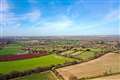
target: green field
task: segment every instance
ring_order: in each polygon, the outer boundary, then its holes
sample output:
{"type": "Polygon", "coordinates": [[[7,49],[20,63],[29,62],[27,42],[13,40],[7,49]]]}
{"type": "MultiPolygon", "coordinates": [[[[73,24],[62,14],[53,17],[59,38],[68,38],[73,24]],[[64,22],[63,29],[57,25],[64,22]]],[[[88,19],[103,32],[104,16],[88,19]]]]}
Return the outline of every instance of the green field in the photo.
{"type": "Polygon", "coordinates": [[[90,58],[94,57],[95,55],[95,53],[90,51],[82,53],[79,55],[79,57],[80,59],[87,60],[90,58]]]}
{"type": "Polygon", "coordinates": [[[80,53],[79,58],[85,60],[87,60],[94,57],[97,53],[98,54],[97,52],[103,51],[99,48],[94,49],[96,48],[90,48],[89,47],[90,51],[86,51],[82,53],[80,53]]]}
{"type": "Polygon", "coordinates": [[[15,54],[25,52],[19,48],[21,48],[23,47],[19,44],[9,44],[4,47],[5,48],[0,49],[0,55],[4,55],[15,54]]]}
{"type": "MultiPolygon", "coordinates": [[[[99,48],[94,49],[96,48],[90,48],[89,47],[90,51],[86,51],[82,52],[78,55],[76,56],[79,58],[85,60],[89,60],[90,58],[94,58],[95,55],[98,54],[98,52],[103,51],[99,48]]],[[[100,54],[101,53],[99,53],[99,54],[100,54]]]]}
{"type": "Polygon", "coordinates": [[[66,55],[69,54],[67,55],[74,53],[74,51],[73,50],[69,50],[61,53],[62,55],[66,55]]]}
{"type": "Polygon", "coordinates": [[[88,60],[94,57],[94,56],[96,56],[96,54],[100,54],[100,53],[103,50],[99,48],[84,48],[84,49],[78,49],[77,51],[74,51],[74,50],[69,50],[61,53],[61,55],[67,55],[67,56],[71,56],[75,58],[82,59],[82,60],[88,60]],[[89,49],[89,50],[88,49],[89,49]],[[88,50],[88,51],[87,50],[88,50]]]}
{"type": "Polygon", "coordinates": [[[44,67],[53,65],[58,64],[62,64],[66,62],[71,62],[75,60],[75,59],[68,58],[56,55],[57,54],[49,54],[51,55],[41,56],[43,57],[29,59],[23,60],[12,61],[4,62],[0,62],[0,73],[4,73],[2,74],[7,73],[8,73],[12,71],[21,71],[31,69],[38,67],[44,67]]]}
{"type": "Polygon", "coordinates": [[[51,71],[46,71],[48,72],[35,73],[31,75],[27,76],[14,79],[10,79],[13,80],[58,80],[56,78],[51,71]]]}

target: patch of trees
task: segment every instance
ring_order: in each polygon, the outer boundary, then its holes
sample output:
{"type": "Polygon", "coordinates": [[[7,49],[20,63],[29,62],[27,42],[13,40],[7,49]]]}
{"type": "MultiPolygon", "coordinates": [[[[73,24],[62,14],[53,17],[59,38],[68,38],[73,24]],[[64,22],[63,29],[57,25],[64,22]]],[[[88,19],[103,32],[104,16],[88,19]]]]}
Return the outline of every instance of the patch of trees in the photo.
{"type": "Polygon", "coordinates": [[[90,51],[90,49],[86,49],[86,51],[90,51]]]}
{"type": "Polygon", "coordinates": [[[118,49],[120,49],[120,42],[119,42],[114,46],[118,49]]]}

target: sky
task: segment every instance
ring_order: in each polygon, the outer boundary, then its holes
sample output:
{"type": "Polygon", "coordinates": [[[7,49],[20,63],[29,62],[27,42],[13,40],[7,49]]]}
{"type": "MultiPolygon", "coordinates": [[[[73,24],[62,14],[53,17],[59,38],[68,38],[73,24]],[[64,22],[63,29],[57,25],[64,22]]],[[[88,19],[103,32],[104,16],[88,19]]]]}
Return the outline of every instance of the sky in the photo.
{"type": "Polygon", "coordinates": [[[74,35],[120,35],[120,10],[120,0],[0,0],[0,36],[53,36],[74,35]]]}

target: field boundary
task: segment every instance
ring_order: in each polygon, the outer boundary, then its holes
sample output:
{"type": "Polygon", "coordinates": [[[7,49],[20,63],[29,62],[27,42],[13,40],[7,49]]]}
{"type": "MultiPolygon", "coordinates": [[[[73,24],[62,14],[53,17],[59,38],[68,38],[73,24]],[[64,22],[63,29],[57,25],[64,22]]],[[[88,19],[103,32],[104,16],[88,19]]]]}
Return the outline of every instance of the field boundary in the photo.
{"type": "Polygon", "coordinates": [[[63,75],[58,74],[60,73],[58,72],[54,69],[50,70],[53,72],[58,79],[59,80],[63,80],[65,79],[61,76],[63,75]]]}
{"type": "Polygon", "coordinates": [[[51,70],[50,69],[51,74],[58,80],[62,80],[60,79],[59,79],[57,75],[51,70]]]}

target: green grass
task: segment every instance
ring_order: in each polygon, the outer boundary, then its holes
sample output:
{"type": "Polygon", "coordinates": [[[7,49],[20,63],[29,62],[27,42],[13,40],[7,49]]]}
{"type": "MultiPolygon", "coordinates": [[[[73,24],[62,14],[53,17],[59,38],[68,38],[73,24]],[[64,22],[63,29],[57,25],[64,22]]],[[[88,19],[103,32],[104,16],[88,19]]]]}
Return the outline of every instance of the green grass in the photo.
{"type": "Polygon", "coordinates": [[[19,48],[23,48],[22,47],[20,44],[10,44],[4,47],[4,48],[0,50],[0,55],[4,55],[15,54],[25,52],[19,48]]]}
{"type": "Polygon", "coordinates": [[[87,60],[90,58],[94,57],[95,55],[95,53],[91,51],[87,51],[85,52],[80,54],[79,57],[80,59],[87,60]]]}
{"type": "Polygon", "coordinates": [[[51,71],[46,71],[48,72],[37,73],[27,76],[14,79],[12,80],[57,80],[55,76],[53,75],[51,71]]]}
{"type": "Polygon", "coordinates": [[[94,57],[97,53],[98,52],[102,51],[102,49],[98,48],[87,48],[91,50],[90,51],[86,51],[80,54],[79,57],[80,59],[87,60],[94,57]]]}
{"type": "Polygon", "coordinates": [[[90,50],[94,52],[99,52],[103,50],[100,48],[89,48],[90,50]]]}
{"type": "Polygon", "coordinates": [[[21,71],[31,69],[38,67],[44,67],[53,65],[58,64],[62,64],[66,62],[71,62],[75,60],[75,59],[68,58],[60,56],[53,54],[49,54],[51,55],[41,56],[43,57],[29,59],[23,60],[12,61],[4,62],[0,62],[0,73],[4,73],[2,74],[7,73],[8,73],[12,71],[21,71]]]}
{"type": "Polygon", "coordinates": [[[85,48],[87,49],[80,50],[76,52],[71,54],[71,56],[85,60],[87,60],[92,58],[99,52],[103,50],[99,48],[85,48]],[[90,51],[85,51],[88,49],[90,49],[90,51]]]}
{"type": "Polygon", "coordinates": [[[71,50],[67,50],[69,51],[62,52],[61,54],[65,55],[70,54],[71,54],[75,51],[71,50]]]}
{"type": "Polygon", "coordinates": [[[79,55],[85,52],[83,51],[78,51],[76,52],[72,54],[70,54],[74,56],[75,55],[79,55]]]}

